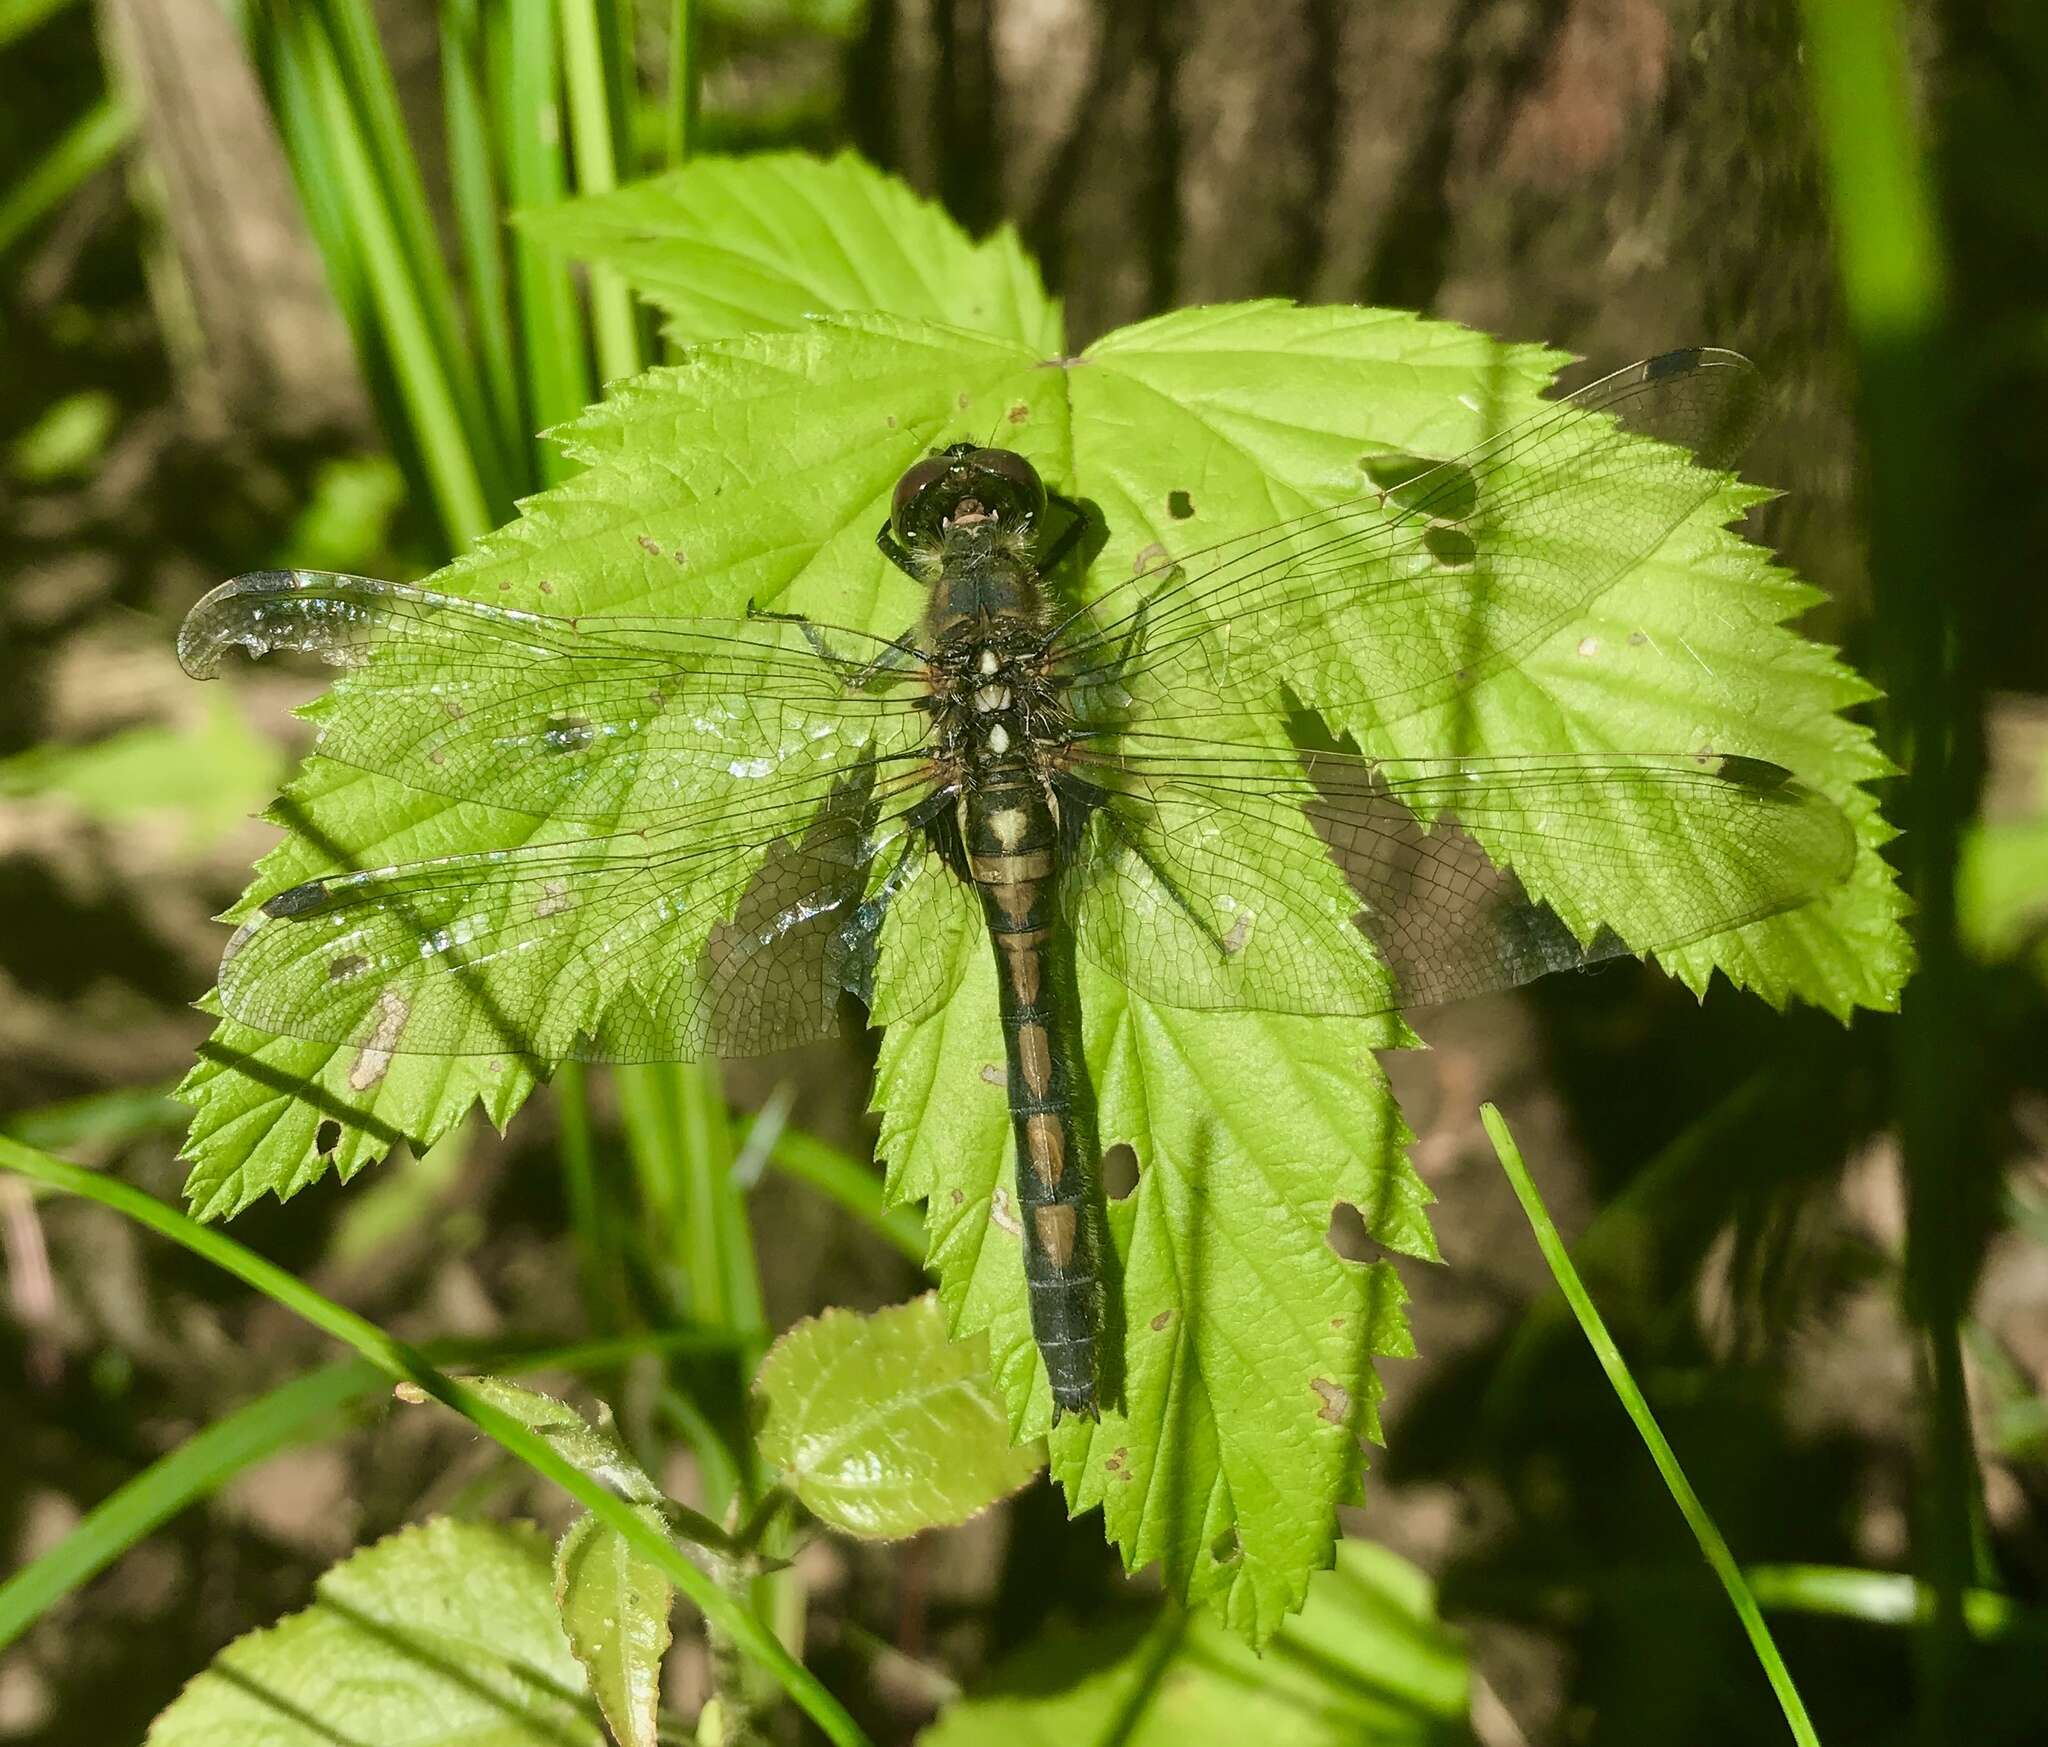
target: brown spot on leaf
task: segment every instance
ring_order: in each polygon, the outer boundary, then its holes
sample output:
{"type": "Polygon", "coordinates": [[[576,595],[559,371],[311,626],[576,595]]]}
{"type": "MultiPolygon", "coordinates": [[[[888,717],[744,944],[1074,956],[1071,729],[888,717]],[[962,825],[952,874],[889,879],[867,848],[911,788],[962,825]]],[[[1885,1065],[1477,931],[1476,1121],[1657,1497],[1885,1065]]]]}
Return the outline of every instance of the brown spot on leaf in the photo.
{"type": "Polygon", "coordinates": [[[985,1083],[1007,1088],[1007,1075],[1002,1066],[994,1063],[985,1063],[980,1070],[980,1076],[985,1083]]]}
{"type": "Polygon", "coordinates": [[[1318,1410],[1318,1417],[1331,1424],[1343,1425],[1348,1422],[1351,1409],[1351,1397],[1349,1391],[1333,1380],[1321,1377],[1312,1379],[1311,1388],[1322,1398],[1323,1404],[1318,1410]]]}
{"type": "Polygon", "coordinates": [[[1162,1331],[1168,1326],[1172,1319],[1173,1311],[1169,1308],[1160,1312],[1150,1320],[1149,1327],[1156,1332],[1162,1331]]]}
{"type": "Polygon", "coordinates": [[[1010,406],[1006,416],[1009,422],[1014,425],[1020,425],[1028,421],[1030,414],[1029,406],[1020,402],[1010,406]]]}
{"type": "Polygon", "coordinates": [[[658,542],[651,537],[643,534],[637,537],[637,542],[643,550],[652,555],[661,556],[661,549],[658,542]]]}

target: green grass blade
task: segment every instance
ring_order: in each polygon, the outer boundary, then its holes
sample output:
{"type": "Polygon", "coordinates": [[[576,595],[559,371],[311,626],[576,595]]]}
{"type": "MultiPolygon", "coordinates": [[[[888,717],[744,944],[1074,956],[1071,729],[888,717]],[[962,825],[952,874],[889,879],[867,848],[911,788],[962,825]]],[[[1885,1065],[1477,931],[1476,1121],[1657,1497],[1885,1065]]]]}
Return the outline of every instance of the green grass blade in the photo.
{"type": "MultiPolygon", "coordinates": [[[[909,1209],[886,1206],[881,1175],[847,1153],[814,1136],[785,1128],[775,1136],[767,1158],[776,1169],[827,1197],[918,1265],[923,1266],[927,1246],[922,1222],[909,1209]]],[[[744,1124],[742,1144],[750,1141],[757,1123],[744,1124]]]]}
{"type": "Polygon", "coordinates": [[[356,137],[383,194],[382,206],[399,247],[421,326],[434,351],[467,440],[472,464],[483,478],[486,499],[508,514],[513,496],[505,480],[505,460],[464,343],[455,292],[388,63],[368,0],[320,0],[319,5],[347,93],[356,137]]]}
{"type": "MultiPolygon", "coordinates": [[[[1786,1564],[1748,1566],[1745,1574],[1760,1605],[1770,1610],[1851,1619],[1878,1625],[1911,1626],[1925,1619],[1934,1602],[1931,1589],[1908,1574],[1829,1566],[1786,1564]]],[[[2021,1637],[2048,1641],[2048,1612],[2026,1608],[1994,1590],[1970,1589],[1964,1593],[1964,1620],[1972,1636],[1985,1641],[2021,1637]]]]}
{"type": "Polygon", "coordinates": [[[332,43],[309,13],[280,16],[280,29],[295,34],[320,125],[330,151],[342,209],[348,216],[355,237],[354,257],[360,264],[440,516],[451,545],[459,547],[487,532],[495,523],[457,399],[417,286],[407,267],[397,222],[388,205],[353,110],[332,43]]]}
{"type": "Polygon", "coordinates": [[[116,155],[129,136],[133,122],[125,109],[116,99],[106,98],[93,105],[18,179],[0,202],[0,253],[4,253],[116,155]]]}
{"type": "Polygon", "coordinates": [[[867,1739],[836,1699],[748,1612],[663,1536],[652,1531],[629,1504],[576,1469],[542,1438],[429,1363],[422,1354],[216,1230],[206,1228],[132,1187],[0,1138],[0,1165],[40,1183],[96,1201],[167,1237],[238,1278],[350,1348],[390,1380],[409,1382],[456,1410],[533,1471],[554,1482],[659,1567],[754,1660],[759,1663],[831,1739],[847,1747],[867,1747],[867,1739]]]}
{"type": "MultiPolygon", "coordinates": [[[[597,0],[560,0],[564,67],[576,185],[583,193],[607,193],[618,185],[614,127],[615,103],[597,0]]],[[[591,316],[600,373],[608,381],[635,374],[642,366],[638,317],[624,282],[612,269],[594,265],[588,274],[591,316]]]]}
{"type": "Polygon", "coordinates": [[[75,0],[0,0],[0,48],[4,48],[36,28],[49,18],[73,4],[75,0]]]}
{"type": "Polygon", "coordinates": [[[1490,1103],[1481,1106],[1483,1123],[1557,1284],[1567,1300],[1614,1391],[1635,1426],[1709,1564],[1724,1587],[1783,1710],[1795,1740],[1803,1747],[1818,1747],[1818,1741],[1798,1693],[1738,1564],[1688,1480],[1584,1287],[1526,1169],[1518,1149],[1498,1109],[1490,1103]]]}
{"type": "Polygon", "coordinates": [[[384,1372],[359,1358],[328,1365],[272,1389],[211,1424],[125,1484],[89,1512],[62,1540],[0,1585],[0,1648],[11,1642],[37,1618],[190,1503],[214,1491],[234,1475],[303,1436],[339,1408],[384,1384],[384,1372]]]}
{"type": "Polygon", "coordinates": [[[697,125],[698,101],[698,67],[695,0],[672,0],[666,129],[668,163],[680,166],[692,153],[697,125]]]}
{"type": "MultiPolygon", "coordinates": [[[[314,1432],[333,1411],[389,1386],[386,1374],[361,1359],[343,1361],[291,1379],[239,1407],[133,1477],[86,1514],[60,1542],[0,1585],[0,1649],[14,1640],[33,1621],[178,1512],[216,1490],[237,1473],[314,1432]]],[[[429,1344],[425,1354],[437,1364],[460,1362],[509,1374],[546,1369],[580,1370],[601,1367],[650,1348],[721,1350],[730,1342],[688,1330],[569,1345],[508,1350],[472,1340],[429,1344]]]]}
{"type": "Polygon", "coordinates": [[[461,250],[470,318],[490,420],[508,465],[514,495],[522,495],[535,485],[527,420],[518,377],[515,326],[505,252],[503,213],[493,159],[496,140],[484,94],[482,22],[476,0],[449,0],[441,9],[442,89],[452,203],[461,250]]]}
{"type": "MultiPolygon", "coordinates": [[[[486,35],[487,61],[494,90],[494,107],[504,126],[508,202],[513,210],[557,204],[568,191],[561,146],[558,64],[553,0],[508,0],[502,25],[486,35]]],[[[585,342],[571,278],[562,257],[514,227],[511,243],[529,416],[543,430],[573,417],[593,398],[585,342]]],[[[538,471],[544,482],[554,483],[573,471],[568,461],[549,446],[538,450],[538,471]]]]}
{"type": "Polygon", "coordinates": [[[611,1197],[600,1171],[590,1111],[586,1073],[581,1063],[563,1063],[552,1080],[561,1133],[559,1142],[566,1200],[587,1312],[594,1327],[609,1330],[625,1326],[629,1315],[624,1257],[611,1197]]]}
{"type": "Polygon", "coordinates": [[[767,1324],[745,1203],[731,1174],[735,1155],[730,1117],[716,1063],[694,1063],[669,1066],[680,1150],[676,1161],[683,1174],[693,1288],[700,1322],[729,1328],[742,1337],[757,1357],[767,1346],[767,1324]]]}
{"type": "Polygon", "coordinates": [[[1975,816],[1984,777],[1984,691],[1992,625],[1986,581],[1953,565],[1954,529],[1971,514],[1962,474],[1965,365],[1953,335],[1934,172],[1917,136],[1904,9],[1892,0],[1804,0],[1804,64],[1811,85],[1842,297],[1856,356],[1875,626],[1885,653],[1888,749],[1908,773],[1896,814],[1904,883],[1914,903],[1919,966],[1894,1031],[1894,1099],[1907,1195],[1906,1304],[1923,1337],[1922,1468],[1914,1515],[1916,1560],[1936,1598],[1918,1642],[1920,1738],[1932,1746],[1981,1732],[1967,1656],[1964,1591],[1988,1572],[1980,1477],[1960,1334],[1982,1258],[1982,1231],[1995,1189],[1998,1147],[1987,1129],[1985,1003],[1957,923],[1957,844],[1975,816]]]}
{"type": "Polygon", "coordinates": [[[366,373],[373,376],[377,345],[369,293],[357,247],[355,231],[340,190],[340,176],[313,84],[304,34],[290,10],[273,9],[251,15],[254,51],[263,64],[281,135],[311,233],[322,258],[331,292],[349,328],[366,373]]]}
{"type": "Polygon", "coordinates": [[[54,1151],[83,1146],[114,1146],[148,1134],[179,1130],[190,1121],[190,1112],[171,1098],[174,1082],[118,1088],[11,1114],[0,1125],[0,1132],[40,1150],[54,1151]]]}

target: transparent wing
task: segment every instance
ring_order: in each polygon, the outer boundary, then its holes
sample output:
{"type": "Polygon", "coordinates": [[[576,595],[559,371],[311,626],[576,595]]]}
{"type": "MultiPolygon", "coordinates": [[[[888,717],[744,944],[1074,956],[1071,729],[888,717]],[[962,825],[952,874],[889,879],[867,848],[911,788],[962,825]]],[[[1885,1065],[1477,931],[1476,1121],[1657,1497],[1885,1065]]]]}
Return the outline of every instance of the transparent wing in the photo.
{"type": "Polygon", "coordinates": [[[1469,451],[1395,485],[1146,572],[1111,590],[1063,630],[1055,651],[1084,721],[1113,713],[1168,728],[1270,715],[1283,684],[1305,703],[1350,724],[1367,715],[1389,723],[1439,704],[1524,654],[1630,571],[1718,489],[1759,422],[1763,400],[1756,370],[1736,353],[1698,347],[1642,362],[1592,385],[1469,451]]]}
{"type": "MultiPolygon", "coordinates": [[[[877,904],[869,877],[876,860],[899,854],[927,791],[922,769],[867,763],[779,786],[752,819],[720,813],[706,831],[684,811],[665,829],[511,848],[325,877],[276,894],[233,938],[221,968],[220,995],[231,1016],[258,1029],[359,1049],[372,1075],[390,1054],[506,1054],[629,1061],[763,1053],[833,1032],[840,991],[859,986],[860,968],[886,906],[945,870],[926,858],[907,859],[907,873],[877,904]],[[762,836],[765,821],[801,823],[762,836]]],[[[906,963],[907,979],[943,974],[906,963]]]]}
{"type": "Polygon", "coordinates": [[[549,617],[372,579],[296,571],[253,573],[215,589],[192,609],[179,633],[179,658],[194,677],[211,677],[228,650],[308,652],[351,671],[315,710],[321,754],[423,790],[522,813],[631,827],[655,823],[712,787],[752,781],[815,759],[820,743],[905,745],[918,734],[921,718],[901,646],[839,630],[831,659],[812,646],[802,625],[784,621],[549,617]]]}
{"type": "Polygon", "coordinates": [[[1838,808],[1772,763],[1727,755],[1522,759],[1368,760],[1339,753],[1240,754],[1136,734],[1115,757],[1076,750],[1074,776],[1099,788],[1063,892],[1082,952],[1133,989],[1168,1006],[1358,1015],[1431,1004],[1509,986],[1621,953],[1671,949],[1810,902],[1847,876],[1855,856],[1854,832],[1838,808]]]}

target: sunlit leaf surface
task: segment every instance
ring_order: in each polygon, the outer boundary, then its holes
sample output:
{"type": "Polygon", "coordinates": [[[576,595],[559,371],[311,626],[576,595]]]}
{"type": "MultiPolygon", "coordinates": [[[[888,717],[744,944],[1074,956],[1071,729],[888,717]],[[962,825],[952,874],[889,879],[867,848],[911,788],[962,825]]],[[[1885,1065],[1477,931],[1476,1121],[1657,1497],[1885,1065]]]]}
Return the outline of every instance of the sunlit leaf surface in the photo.
{"type": "Polygon", "coordinates": [[[763,1362],[754,1387],[766,1410],[757,1440],[762,1455],[813,1514],[834,1528],[866,1538],[891,1539],[965,1521],[1024,1484],[1043,1463],[1036,1445],[1012,1445],[1008,1417],[991,1381],[984,1341],[952,1339],[937,1301],[928,1296],[869,1315],[834,1310],[799,1324],[781,1338],[763,1362]]]}
{"type": "Polygon", "coordinates": [[[1468,1673],[1462,1645],[1436,1617],[1433,1589],[1421,1572],[1372,1542],[1347,1542],[1338,1547],[1335,1566],[1312,1579],[1305,1609],[1281,1628],[1262,1656],[1253,1654],[1204,1612],[1190,1618],[1174,1612],[1083,1634],[1058,1634],[1015,1657],[919,1737],[921,1747],[1072,1747],[1072,1743],[1113,1739],[1132,1747],[1355,1747],[1359,1744],[1450,1743],[1467,1740],[1468,1673]]]}
{"type": "Polygon", "coordinates": [[[584,1678],[556,1616],[546,1539],[532,1528],[436,1519],[358,1551],[319,1580],[314,1605],[229,1645],[158,1719],[147,1736],[149,1747],[207,1747],[260,1742],[266,1747],[332,1747],[333,1742],[404,1742],[417,1747],[601,1747],[605,1737],[584,1696],[584,1678]]]}
{"type": "MultiPolygon", "coordinates": [[[[1007,316],[1008,337],[868,314],[717,341],[624,385],[559,435],[585,469],[429,585],[486,613],[630,621],[687,641],[759,604],[828,622],[855,645],[914,625],[921,593],[873,550],[896,477],[934,444],[997,432],[1107,527],[1081,590],[1111,620],[1134,601],[1133,576],[1284,519],[1348,502],[1349,552],[1441,570],[1428,589],[1384,564],[1370,593],[1348,601],[1337,565],[1304,591],[1238,592],[1241,620],[1178,612],[1146,668],[1120,792],[1174,819],[1176,764],[1142,740],[1196,720],[1257,778],[1288,739],[1289,693],[1387,769],[1407,771],[1425,815],[1446,802],[1554,919],[1533,969],[1641,946],[1700,992],[1715,969],[1774,1003],[1888,1007],[1907,963],[1868,780],[1886,773],[1865,729],[1840,717],[1868,686],[1782,626],[1816,596],[1724,528],[1758,492],[1571,425],[1564,450],[1517,450],[1431,517],[1458,523],[1438,542],[1383,548],[1357,505],[1367,493],[1535,415],[1556,356],[1397,313],[1263,303],[1185,312],[1113,334],[1072,360],[1007,316]],[[1538,773],[1563,760],[1630,764],[1655,780],[1566,791],[1538,773]],[[1713,792],[1732,840],[1671,799],[1692,782],[1713,792]],[[1782,792],[1725,777],[1770,765],[1798,773],[1782,792]],[[1738,882],[1785,865],[1785,893],[1738,882]]],[[[1175,918],[1155,901],[1150,935],[1117,932],[1141,907],[1079,912],[1080,996],[1101,1141],[1134,1150],[1138,1185],[1109,1215],[1118,1264],[1100,1424],[1059,1427],[1051,1461],[1075,1506],[1101,1503],[1111,1538],[1256,1641],[1277,1627],[1331,1547],[1331,1501],[1354,1485],[1378,1390],[1371,1359],[1407,1349],[1392,1266],[1341,1261],[1324,1241],[1333,1203],[1352,1203],[1385,1251],[1429,1257],[1426,1199],[1371,1051],[1404,1041],[1400,1020],[1373,1012],[1374,957],[1258,961],[1274,935],[1250,931],[1238,992],[1311,987],[1309,1012],[1223,1011],[1161,952],[1175,918]]],[[[538,947],[489,971],[489,1032],[473,1006],[364,1006],[405,964],[406,937],[377,938],[378,978],[353,989],[355,949],[292,957],[289,930],[258,922],[235,1009],[349,1041],[342,1049],[225,1026],[191,1079],[195,1204],[215,1215],[375,1157],[396,1133],[427,1143],[479,1099],[502,1121],[534,1084],[519,1052],[419,1057],[385,1049],[386,1029],[554,1045],[581,1027],[609,1054],[748,1043],[731,1018],[768,1010],[687,983],[740,889],[785,878],[760,844],[721,863],[707,902],[655,911],[601,895],[640,879],[646,838],[685,788],[713,823],[747,807],[754,756],[706,769],[702,723],[644,677],[636,715],[585,689],[583,708],[517,706],[515,655],[479,665],[471,636],[451,715],[421,715],[432,655],[353,669],[315,712],[324,741],[277,811],[289,830],[240,911],[340,871],[434,862],[436,874],[363,875],[380,917],[407,901],[538,947]],[[499,858],[535,844],[576,878],[501,881],[499,858]]],[[[990,955],[952,885],[933,878],[881,930],[871,1010],[888,1024],[875,1094],[895,1194],[925,1198],[943,1298],[958,1334],[983,1333],[1019,1435],[1046,1430],[1049,1402],[1024,1311],[990,955]]],[[[1222,844],[1247,883],[1310,920],[1356,902],[1298,829],[1305,809],[1263,793],[1189,819],[1174,843],[1222,844]]],[[[816,802],[845,749],[886,754],[910,718],[838,708],[806,682],[775,680],[741,707],[774,713],[765,758],[816,802]]],[[[823,1014],[824,960],[781,983],[774,1036],[823,1014]]],[[[1340,829],[1383,802],[1357,777],[1322,806],[1340,829]]],[[[596,259],[648,262],[601,225],[584,243],[596,259]]],[[[802,840],[817,865],[843,869],[845,833],[802,840]]],[[[887,278],[803,294],[859,301],[893,295],[887,278]]],[[[697,847],[671,869],[679,898],[710,868],[697,847]]],[[[1478,960],[1441,992],[1513,982],[1478,960]]],[[[723,986],[745,986],[747,953],[718,949],[723,986]]],[[[972,268],[957,235],[925,263],[972,268]]],[[[716,286],[677,252],[679,285],[716,286]]]]}

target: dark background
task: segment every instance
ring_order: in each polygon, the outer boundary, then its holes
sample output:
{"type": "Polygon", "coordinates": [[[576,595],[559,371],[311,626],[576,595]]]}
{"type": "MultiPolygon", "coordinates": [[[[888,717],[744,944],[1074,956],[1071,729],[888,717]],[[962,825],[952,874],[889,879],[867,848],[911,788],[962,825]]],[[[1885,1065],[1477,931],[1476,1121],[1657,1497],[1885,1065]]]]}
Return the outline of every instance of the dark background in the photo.
{"type": "MultiPolygon", "coordinates": [[[[706,143],[854,144],[978,230],[1012,220],[1066,304],[1073,343],[1177,304],[1269,295],[1399,305],[1575,350],[1603,368],[1695,340],[1741,348],[1778,386],[1778,415],[1746,471],[1785,492],[1754,530],[1830,596],[1808,628],[1882,674],[1854,348],[1844,326],[1796,7],[1760,0],[1197,0],[880,0],[825,30],[770,8],[707,13],[706,143]]],[[[1744,1558],[1914,1568],[1922,1360],[1900,1308],[1908,1205],[1892,1133],[1898,1022],[1783,1016],[1722,990],[1705,1007],[1632,967],[1434,1016],[1430,1052],[1391,1063],[1433,1189],[1444,1268],[1405,1267],[1420,1358],[1387,1366],[1389,1442],[1346,1529],[1383,1538],[1437,1576],[1483,1677],[1474,1730],[1484,1745],[1775,1740],[1782,1725],[1732,1618],[1547,1278],[1476,1124],[1480,1098],[1502,1102],[1636,1370],[1721,1528],[1744,1558]]],[[[0,190],[17,182],[102,88],[105,40],[155,71],[145,159],[118,158],[4,247],[0,281],[0,799],[0,1123],[113,1088],[160,1088],[189,1063],[225,904],[268,833],[204,815],[204,785],[161,806],[84,802],[23,760],[161,729],[171,750],[145,772],[190,772],[208,717],[169,656],[176,619],[206,586],[287,548],[418,570],[433,539],[377,445],[366,389],[264,137],[267,119],[211,0],[71,4],[0,50],[0,190]]],[[[2041,817],[2048,709],[2048,8],[1946,0],[1909,7],[1914,98],[1936,168],[1954,303],[1939,362],[1959,408],[1938,507],[1945,584],[1975,603],[1991,823],[2041,817]]],[[[0,1541],[12,1567],[118,1483],[252,1391],[325,1356],[314,1337],[107,1216],[14,1195],[0,1205],[11,1298],[0,1351],[0,1541]]],[[[487,1464],[467,1438],[400,1416],[264,1466],[147,1541],[0,1659],[0,1738],[64,1747],[129,1738],[226,1639],[304,1602],[313,1576],[352,1545],[461,1496],[487,1464]]],[[[1966,969],[1971,1078],[1955,1165],[1973,1322],[1967,1348],[1987,1561],[2010,1596],[2048,1609],[2048,1100],[2038,905],[2028,934],[1966,969]]],[[[537,1103],[505,1142],[481,1136],[448,1172],[396,1167],[245,1215],[237,1235],[404,1334],[577,1324],[546,1114],[537,1103]]],[[[890,1552],[819,1550],[814,1605],[967,1678],[1052,1616],[1115,1608],[1125,1588],[1091,1518],[1069,1527],[1046,1485],[976,1526],[890,1552]]],[[[1782,1617],[1778,1634],[1825,1740],[1905,1740],[1917,1703],[1910,1635],[1876,1623],[1782,1617]]],[[[773,1317],[904,1296],[915,1278],[889,1251],[772,1181],[754,1200],[773,1317]]],[[[1949,1739],[1987,1743],[2048,1740],[2040,1636],[1972,1650],[1949,1739]]],[[[381,8],[430,187],[439,135],[431,9],[381,8]]],[[[867,1135],[858,1047],[806,1059],[803,1120],[858,1147],[867,1135]]],[[[120,1139],[57,1147],[174,1194],[176,1112],[120,1139]]],[[[250,811],[292,682],[249,688],[250,811]]],[[[928,1713],[929,1694],[877,1681],[862,1714],[903,1739],[928,1713]]],[[[744,1066],[728,1077],[741,1105],[769,1084],[744,1066]]]]}

